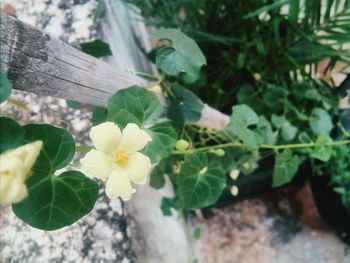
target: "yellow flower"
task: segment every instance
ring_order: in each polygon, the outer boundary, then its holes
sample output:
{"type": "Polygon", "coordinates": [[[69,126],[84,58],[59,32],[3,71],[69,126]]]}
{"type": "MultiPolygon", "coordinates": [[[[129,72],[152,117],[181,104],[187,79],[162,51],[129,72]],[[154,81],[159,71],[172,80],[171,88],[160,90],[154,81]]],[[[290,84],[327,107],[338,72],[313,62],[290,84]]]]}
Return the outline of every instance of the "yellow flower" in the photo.
{"type": "Polygon", "coordinates": [[[36,141],[17,148],[9,150],[0,155],[0,201],[1,205],[7,205],[12,203],[16,203],[21,201],[28,195],[28,191],[25,182],[27,178],[31,173],[31,169],[35,162],[40,152],[42,145],[42,141],[36,141]]]}
{"type": "Polygon", "coordinates": [[[96,149],[90,150],[81,161],[82,168],[91,176],[102,180],[106,180],[106,193],[109,198],[114,199],[120,197],[124,200],[129,200],[135,191],[130,183],[142,184],[146,183],[147,177],[151,167],[150,159],[146,156],[138,152],[144,148],[148,142],[152,140],[150,136],[143,130],[139,128],[136,124],[130,123],[121,132],[117,125],[111,122],[106,122],[92,128],[90,134],[91,139],[96,149]]]}

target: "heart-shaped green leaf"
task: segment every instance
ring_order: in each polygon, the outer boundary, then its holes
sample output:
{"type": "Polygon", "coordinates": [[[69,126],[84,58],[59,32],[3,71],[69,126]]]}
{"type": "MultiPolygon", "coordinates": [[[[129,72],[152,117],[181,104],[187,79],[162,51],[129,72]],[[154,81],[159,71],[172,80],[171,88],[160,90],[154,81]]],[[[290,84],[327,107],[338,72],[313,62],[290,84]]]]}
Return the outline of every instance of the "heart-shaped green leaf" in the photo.
{"type": "Polygon", "coordinates": [[[29,186],[29,194],[27,198],[18,204],[13,205],[13,210],[17,216],[30,225],[37,228],[45,230],[55,230],[70,225],[91,211],[97,198],[98,190],[98,186],[95,182],[88,178],[83,174],[77,171],[67,171],[58,176],[52,175],[45,176],[40,180],[29,186]]]}
{"type": "Polygon", "coordinates": [[[149,121],[159,116],[162,110],[160,103],[156,96],[151,92],[141,87],[137,86],[133,86],[128,88],[120,90],[109,99],[108,104],[108,116],[107,120],[116,123],[121,127],[125,127],[129,123],[135,123],[140,126],[143,126],[147,120],[149,121]]]}
{"type": "Polygon", "coordinates": [[[57,128],[47,124],[30,124],[25,126],[24,127],[26,140],[31,141],[42,140],[44,144],[42,149],[45,153],[45,157],[46,157],[50,164],[50,170],[46,171],[49,173],[53,173],[56,170],[64,167],[69,164],[74,156],[75,152],[75,142],[71,134],[65,129],[57,128]]]}
{"type": "Polygon", "coordinates": [[[258,133],[254,132],[248,127],[252,125],[257,125],[259,121],[259,117],[251,108],[244,104],[241,105],[235,106],[232,109],[232,114],[229,123],[225,129],[228,134],[232,136],[232,135],[236,136],[243,141],[246,146],[253,149],[258,149],[261,139],[258,133]]]}
{"type": "Polygon", "coordinates": [[[200,99],[194,94],[187,89],[179,85],[175,84],[171,86],[171,90],[175,98],[172,100],[168,109],[168,116],[175,124],[181,125],[185,122],[195,122],[199,120],[201,116],[204,105],[200,99]]]}
{"type": "Polygon", "coordinates": [[[316,144],[321,145],[318,147],[316,147],[311,150],[310,155],[313,158],[315,158],[325,162],[329,160],[331,158],[332,152],[332,147],[326,145],[333,142],[332,138],[325,134],[321,134],[317,137],[316,142],[316,144]]]}
{"type": "Polygon", "coordinates": [[[152,142],[147,145],[144,151],[145,154],[150,157],[152,163],[156,163],[165,158],[171,155],[175,145],[176,141],[176,133],[174,129],[169,122],[164,122],[156,125],[146,130],[152,138],[152,142]]]}
{"type": "Polygon", "coordinates": [[[299,160],[298,156],[294,155],[290,149],[286,149],[281,153],[277,153],[276,155],[273,174],[273,182],[272,186],[274,187],[278,187],[285,184],[290,182],[293,178],[297,171],[299,166],[299,160]]]}
{"type": "Polygon", "coordinates": [[[324,134],[329,134],[333,127],[332,121],[330,116],[327,111],[321,108],[314,108],[312,111],[311,116],[309,122],[311,128],[314,133],[318,135],[319,134],[323,133],[324,134]]]}
{"type": "Polygon", "coordinates": [[[206,59],[196,42],[177,29],[164,29],[164,28],[156,31],[153,35],[153,39],[168,40],[171,42],[170,45],[159,49],[156,55],[156,63],[158,68],[168,75],[175,76],[179,75],[181,73],[187,74],[196,78],[198,78],[201,67],[206,64],[206,59]]]}
{"type": "Polygon", "coordinates": [[[98,192],[98,184],[78,171],[67,171],[58,176],[54,174],[56,169],[64,168],[73,158],[75,151],[75,141],[68,131],[45,124],[32,124],[24,126],[26,141],[33,141],[40,140],[44,142],[39,156],[32,169],[33,174],[26,180],[29,196],[19,203],[13,205],[13,210],[17,216],[30,225],[37,228],[45,230],[52,230],[67,226],[73,223],[91,211],[96,201],[98,192]]]}
{"type": "Polygon", "coordinates": [[[25,143],[24,138],[24,131],[22,127],[13,120],[9,118],[5,117],[0,117],[0,154],[7,150],[15,148],[24,144],[25,143]]]}
{"type": "Polygon", "coordinates": [[[185,161],[179,173],[176,178],[176,183],[178,187],[178,194],[183,203],[184,208],[191,209],[195,209],[205,207],[214,204],[218,199],[226,185],[226,179],[225,174],[219,162],[208,162],[208,156],[204,153],[200,152],[187,155],[185,157],[185,161]]]}

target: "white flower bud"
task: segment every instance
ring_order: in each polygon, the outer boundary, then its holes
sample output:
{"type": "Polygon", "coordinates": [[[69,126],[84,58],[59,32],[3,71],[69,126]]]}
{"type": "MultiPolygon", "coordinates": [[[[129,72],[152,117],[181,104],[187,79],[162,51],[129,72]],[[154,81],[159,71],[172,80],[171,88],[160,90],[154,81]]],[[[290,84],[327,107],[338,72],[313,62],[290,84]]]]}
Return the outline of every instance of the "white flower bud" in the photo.
{"type": "Polygon", "coordinates": [[[26,197],[28,193],[27,188],[25,184],[26,179],[31,173],[31,169],[35,162],[40,152],[42,145],[42,141],[36,141],[14,149],[9,150],[0,155],[0,201],[1,205],[8,205],[12,203],[16,203],[22,201],[26,197]]]}
{"type": "Polygon", "coordinates": [[[240,173],[241,172],[237,169],[230,171],[230,174],[229,174],[232,180],[236,180],[238,177],[240,173]]]}
{"type": "Polygon", "coordinates": [[[230,193],[234,196],[237,196],[239,192],[239,190],[237,186],[233,185],[230,189],[230,193]]]}

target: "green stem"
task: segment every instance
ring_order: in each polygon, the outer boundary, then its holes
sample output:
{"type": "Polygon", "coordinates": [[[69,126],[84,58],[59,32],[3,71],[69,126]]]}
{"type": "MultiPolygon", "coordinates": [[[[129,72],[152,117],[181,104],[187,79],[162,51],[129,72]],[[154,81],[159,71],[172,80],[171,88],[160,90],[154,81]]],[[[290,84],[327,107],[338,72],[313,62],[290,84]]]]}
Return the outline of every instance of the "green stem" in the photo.
{"type": "Polygon", "coordinates": [[[219,145],[201,147],[193,149],[186,150],[180,151],[173,151],[173,154],[178,155],[188,154],[200,151],[205,151],[217,149],[223,148],[234,147],[245,147],[244,144],[237,142],[230,142],[232,143],[218,144],[219,145]]]}
{"type": "Polygon", "coordinates": [[[160,80],[160,78],[153,75],[142,72],[134,71],[130,71],[133,73],[137,75],[138,76],[146,78],[151,80],[158,81],[160,80]]]}
{"type": "Polygon", "coordinates": [[[341,140],[343,141],[338,141],[326,144],[320,144],[315,142],[307,143],[294,144],[276,145],[266,145],[264,144],[260,146],[261,148],[278,150],[281,149],[285,149],[290,148],[288,149],[295,148],[307,148],[318,147],[329,146],[327,147],[337,146],[341,145],[350,144],[350,140],[341,140]]]}
{"type": "MultiPolygon", "coordinates": [[[[329,147],[350,144],[350,140],[341,140],[343,141],[338,141],[326,144],[320,144],[312,142],[312,143],[289,144],[281,145],[270,145],[264,144],[260,145],[261,150],[262,149],[270,149],[277,150],[291,148],[307,148],[318,147],[327,146],[329,147]]],[[[180,151],[173,151],[173,154],[177,155],[181,155],[188,154],[200,151],[205,151],[224,148],[233,147],[246,147],[245,145],[239,142],[230,142],[232,143],[218,144],[219,145],[201,147],[193,149],[186,150],[180,151]]]]}

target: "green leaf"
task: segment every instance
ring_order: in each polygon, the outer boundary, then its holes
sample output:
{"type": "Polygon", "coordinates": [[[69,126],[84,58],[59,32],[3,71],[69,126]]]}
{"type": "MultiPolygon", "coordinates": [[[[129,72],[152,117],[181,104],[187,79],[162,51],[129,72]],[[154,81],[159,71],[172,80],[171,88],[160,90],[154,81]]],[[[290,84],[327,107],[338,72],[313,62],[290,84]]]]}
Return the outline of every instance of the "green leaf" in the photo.
{"type": "Polygon", "coordinates": [[[69,171],[65,172],[60,175],[55,175],[55,170],[65,167],[73,158],[75,151],[75,143],[73,138],[68,131],[45,124],[31,124],[24,126],[25,135],[25,139],[29,141],[42,140],[43,144],[40,154],[32,169],[32,174],[26,182],[29,194],[28,197],[19,203],[13,205],[13,210],[17,216],[30,225],[37,228],[45,230],[54,230],[71,224],[91,211],[96,201],[98,192],[98,185],[92,180],[88,178],[83,174],[77,171],[69,171]]]}
{"type": "Polygon", "coordinates": [[[316,142],[318,144],[322,146],[314,148],[313,148],[310,153],[310,156],[319,160],[326,162],[331,158],[332,152],[332,147],[328,146],[325,146],[325,145],[333,142],[332,138],[325,134],[321,134],[317,137],[316,142]]]}
{"type": "Polygon", "coordinates": [[[285,117],[286,116],[280,116],[273,114],[271,118],[272,122],[276,128],[280,129],[281,131],[282,138],[286,141],[289,141],[294,139],[298,131],[298,128],[290,123],[285,117]]]}
{"type": "Polygon", "coordinates": [[[274,85],[268,85],[267,89],[264,93],[263,98],[264,103],[270,108],[275,109],[273,110],[279,109],[283,109],[284,105],[285,102],[289,93],[287,88],[286,90],[286,88],[274,85]]]}
{"type": "Polygon", "coordinates": [[[145,154],[150,157],[152,163],[156,163],[165,158],[171,155],[177,140],[177,136],[176,132],[169,122],[164,122],[156,125],[146,130],[148,134],[152,137],[152,141],[147,145],[144,151],[145,154]]]}
{"type": "Polygon", "coordinates": [[[0,117],[0,154],[7,150],[19,147],[25,143],[24,138],[24,131],[22,127],[15,121],[9,118],[5,117],[0,117]]]}
{"type": "Polygon", "coordinates": [[[26,140],[32,141],[41,140],[44,142],[42,149],[45,153],[45,157],[49,160],[49,168],[48,172],[50,173],[62,168],[69,164],[74,156],[75,152],[75,142],[71,134],[67,130],[60,128],[55,127],[47,124],[30,124],[24,126],[26,140]]]}
{"type": "Polygon", "coordinates": [[[268,144],[273,145],[276,143],[276,135],[273,131],[270,122],[263,116],[262,115],[259,119],[258,126],[258,132],[260,135],[264,144],[268,144]]]}
{"type": "Polygon", "coordinates": [[[92,113],[92,117],[91,121],[93,126],[95,126],[104,122],[105,122],[108,116],[108,110],[106,108],[102,107],[94,107],[92,113]]]}
{"type": "Polygon", "coordinates": [[[156,56],[156,63],[158,68],[162,70],[166,74],[172,76],[178,76],[181,72],[194,77],[198,77],[202,66],[206,64],[206,59],[199,47],[195,42],[195,41],[190,38],[177,29],[166,29],[162,28],[153,33],[153,39],[168,40],[171,42],[169,46],[163,47],[158,50],[156,56]]]}
{"type": "Polygon", "coordinates": [[[229,135],[235,135],[242,140],[244,144],[248,147],[256,150],[259,146],[261,138],[258,133],[254,132],[248,127],[252,125],[257,125],[259,121],[259,117],[251,108],[244,104],[242,105],[234,106],[232,109],[232,114],[228,125],[225,129],[229,135]]]}
{"type": "Polygon", "coordinates": [[[105,42],[100,39],[96,39],[96,40],[90,42],[82,43],[80,45],[82,51],[97,58],[112,55],[112,52],[110,48],[108,43],[105,42]]]}
{"type": "Polygon", "coordinates": [[[288,122],[285,122],[282,128],[281,133],[282,136],[285,141],[289,141],[294,139],[298,131],[298,128],[295,126],[294,126],[287,121],[288,122]]]}
{"type": "Polygon", "coordinates": [[[161,209],[163,213],[163,215],[167,216],[171,216],[172,214],[171,208],[172,209],[178,210],[181,208],[181,204],[179,199],[177,197],[171,198],[167,197],[163,197],[161,203],[161,209]]]}
{"type": "Polygon", "coordinates": [[[213,204],[217,201],[226,185],[226,177],[221,165],[217,162],[208,162],[208,158],[206,154],[201,152],[185,155],[185,161],[179,174],[176,176],[177,192],[184,205],[184,208],[191,209],[195,209],[205,207],[213,204]]]}
{"type": "Polygon", "coordinates": [[[135,123],[140,126],[143,126],[147,119],[149,121],[159,116],[162,110],[160,103],[156,96],[151,92],[142,87],[136,86],[130,87],[119,91],[109,99],[108,104],[108,116],[107,120],[117,123],[119,126],[124,127],[129,123],[135,123]]]}
{"type": "Polygon", "coordinates": [[[311,114],[311,116],[309,122],[311,128],[314,133],[318,135],[319,134],[323,133],[325,134],[329,134],[333,127],[332,121],[330,116],[327,111],[321,108],[314,108],[311,114]]]}
{"type": "Polygon", "coordinates": [[[168,117],[175,123],[181,125],[185,122],[195,122],[199,120],[201,116],[204,105],[200,99],[194,94],[187,89],[177,84],[173,84],[171,88],[172,93],[176,97],[171,102],[168,109],[168,117]]]}
{"type": "Polygon", "coordinates": [[[165,177],[164,179],[167,169],[168,169],[167,160],[162,160],[156,167],[152,169],[150,176],[150,184],[152,187],[156,189],[160,189],[164,187],[165,183],[165,177]]]}
{"type": "Polygon", "coordinates": [[[295,154],[294,156],[292,152],[290,149],[286,149],[281,153],[277,153],[276,155],[273,174],[273,180],[272,187],[278,187],[285,184],[290,182],[292,180],[298,169],[299,163],[299,159],[295,154]]]}
{"type": "Polygon", "coordinates": [[[0,73],[0,103],[1,103],[8,99],[10,96],[12,92],[12,85],[8,78],[7,79],[7,75],[3,73],[0,73]]]}
{"type": "Polygon", "coordinates": [[[83,174],[77,171],[67,171],[58,176],[53,175],[49,175],[34,183],[29,186],[29,193],[28,197],[18,204],[13,205],[13,210],[16,215],[28,224],[34,227],[44,230],[55,230],[70,225],[91,211],[97,198],[98,192],[98,186],[95,182],[88,178],[83,174]]]}

